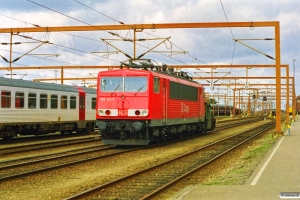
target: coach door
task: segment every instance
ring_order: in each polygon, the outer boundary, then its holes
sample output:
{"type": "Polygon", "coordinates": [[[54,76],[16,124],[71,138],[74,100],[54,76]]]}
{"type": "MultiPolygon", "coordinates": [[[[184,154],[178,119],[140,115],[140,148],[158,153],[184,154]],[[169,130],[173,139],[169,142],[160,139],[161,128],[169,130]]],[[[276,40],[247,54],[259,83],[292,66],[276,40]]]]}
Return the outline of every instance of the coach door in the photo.
{"type": "Polygon", "coordinates": [[[84,93],[82,96],[80,93],[79,100],[79,120],[85,120],[85,97],[84,93]]]}
{"type": "Polygon", "coordinates": [[[79,119],[80,123],[79,124],[80,128],[83,127],[85,127],[85,122],[84,124],[85,116],[85,93],[81,92],[79,92],[79,119]]]}
{"type": "Polygon", "coordinates": [[[162,116],[163,114],[162,118],[163,119],[162,121],[164,125],[167,121],[167,95],[166,80],[164,79],[162,79],[162,116]]]}

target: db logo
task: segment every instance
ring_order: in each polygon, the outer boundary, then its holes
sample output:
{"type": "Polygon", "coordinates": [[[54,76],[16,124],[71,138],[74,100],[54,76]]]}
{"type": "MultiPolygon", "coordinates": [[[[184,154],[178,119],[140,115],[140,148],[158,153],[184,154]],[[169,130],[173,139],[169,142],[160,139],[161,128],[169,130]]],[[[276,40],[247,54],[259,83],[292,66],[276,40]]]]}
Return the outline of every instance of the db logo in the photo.
{"type": "Polygon", "coordinates": [[[183,103],[181,103],[181,112],[182,112],[185,113],[183,112],[189,113],[189,106],[188,106],[183,103]]]}
{"type": "Polygon", "coordinates": [[[121,116],[127,116],[128,114],[127,110],[118,110],[118,115],[121,116]]]}

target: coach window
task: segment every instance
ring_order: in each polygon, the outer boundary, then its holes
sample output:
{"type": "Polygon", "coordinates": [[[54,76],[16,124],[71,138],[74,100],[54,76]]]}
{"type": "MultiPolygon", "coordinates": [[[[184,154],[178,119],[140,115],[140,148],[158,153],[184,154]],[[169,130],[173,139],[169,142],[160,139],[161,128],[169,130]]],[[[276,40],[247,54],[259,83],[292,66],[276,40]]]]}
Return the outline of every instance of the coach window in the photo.
{"type": "Polygon", "coordinates": [[[47,109],[47,94],[40,94],[40,108],[43,109],[47,109]]]}
{"type": "Polygon", "coordinates": [[[35,109],[36,107],[36,93],[29,93],[28,96],[28,108],[31,109],[35,109]]]}
{"type": "Polygon", "coordinates": [[[2,91],[1,94],[1,108],[10,108],[11,106],[11,92],[9,91],[2,91]]]}
{"type": "Polygon", "coordinates": [[[160,86],[159,88],[160,84],[160,78],[158,77],[154,77],[154,93],[159,93],[160,91],[160,86]]]}
{"type": "Polygon", "coordinates": [[[76,109],[76,96],[71,96],[70,99],[70,109],[76,109]]]}
{"type": "Polygon", "coordinates": [[[68,100],[66,95],[62,95],[61,98],[61,109],[67,109],[67,100],[68,100]]]}
{"type": "Polygon", "coordinates": [[[16,92],[15,95],[15,108],[24,108],[24,92],[16,92]]]}
{"type": "Polygon", "coordinates": [[[51,95],[51,109],[57,109],[58,107],[58,95],[51,95]]]}
{"type": "Polygon", "coordinates": [[[92,105],[91,109],[93,110],[96,109],[96,98],[92,98],[92,102],[91,107],[92,105]]]}

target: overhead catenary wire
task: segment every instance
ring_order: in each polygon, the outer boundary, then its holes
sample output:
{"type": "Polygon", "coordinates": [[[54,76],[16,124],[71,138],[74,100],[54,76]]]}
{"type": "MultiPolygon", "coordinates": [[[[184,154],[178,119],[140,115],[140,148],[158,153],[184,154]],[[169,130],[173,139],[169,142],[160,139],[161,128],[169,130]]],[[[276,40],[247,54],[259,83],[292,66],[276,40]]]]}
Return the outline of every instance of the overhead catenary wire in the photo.
{"type": "MultiPolygon", "coordinates": [[[[70,16],[55,10],[47,7],[45,6],[30,0],[26,0],[28,1],[35,4],[47,9],[51,10],[52,11],[60,14],[69,18],[73,19],[77,21],[93,27],[96,27],[91,24],[85,22],[76,18],[70,16]]],[[[182,63],[184,62],[182,62],[177,59],[173,59],[182,63]]],[[[111,33],[111,32],[103,30],[100,30],[106,32],[111,33]]],[[[149,49],[148,47],[143,46],[144,48],[148,48],[149,49]]],[[[117,34],[114,33],[116,37],[117,34]]],[[[137,44],[141,46],[143,45],[137,44]]],[[[162,54],[163,55],[165,56],[166,55],[162,54]]],[[[166,56],[167,57],[169,58],[170,57],[166,56]]]]}
{"type": "MultiPolygon", "coordinates": [[[[80,22],[89,26],[96,27],[93,25],[83,21],[71,16],[65,14],[56,10],[50,8],[41,4],[35,2],[31,0],[26,0],[32,3],[42,7],[46,9],[50,10],[64,16],[72,19],[76,21],[80,22]]],[[[104,31],[106,30],[102,30],[100,29],[98,30],[104,31]]]]}
{"type": "MultiPolygon", "coordinates": [[[[118,34],[112,32],[108,32],[114,36],[121,38],[122,39],[105,39],[105,40],[126,41],[133,42],[133,39],[127,39],[123,37],[118,34]]],[[[157,36],[153,35],[154,36],[158,38],[151,39],[136,39],[136,41],[142,41],[157,40],[166,39],[164,38],[159,38],[157,36]]],[[[180,62],[184,64],[188,65],[190,65],[179,60],[174,58],[170,58],[170,57],[162,53],[155,51],[157,53],[161,55],[169,58],[175,60],[175,61],[180,62]]],[[[140,44],[136,44],[147,49],[151,49],[150,48],[140,44]]],[[[125,56],[129,58],[130,57],[127,53],[126,56],[120,49],[119,52],[122,52],[125,56]]],[[[172,45],[173,43],[169,40],[168,40],[171,44],[172,47],[172,45]]],[[[167,49],[169,49],[173,47],[168,48],[167,46],[166,46],[167,49]]]]}
{"type": "Polygon", "coordinates": [[[0,15],[14,20],[15,20],[28,24],[30,24],[36,27],[41,27],[39,25],[30,23],[28,22],[17,19],[16,19],[12,17],[1,14],[0,15]]]}
{"type": "MultiPolygon", "coordinates": [[[[80,22],[90,26],[94,26],[91,24],[87,23],[83,21],[70,16],[63,13],[59,12],[55,10],[42,5],[33,1],[29,0],[28,1],[30,2],[45,8],[57,13],[58,13],[62,15],[68,17],[72,19],[80,22]]],[[[172,58],[161,53],[158,54],[160,54],[176,61],[181,63],[189,65],[189,64],[186,63],[180,60],[173,58],[172,58]]],[[[119,21],[112,18],[107,15],[103,15],[110,18],[114,20],[119,22],[119,21]]],[[[142,45],[138,44],[139,46],[149,49],[151,49],[142,45]]],[[[195,60],[199,60],[197,58],[193,57],[195,60]]],[[[79,37],[83,38],[85,37],[77,36],[75,37],[79,37]]],[[[29,23],[27,24],[31,24],[33,25],[35,24],[29,23]]],[[[173,43],[170,41],[171,44],[175,44],[173,43]]],[[[189,53],[188,55],[192,57],[189,53]]],[[[68,35],[73,35],[71,34],[70,34],[68,35]]],[[[116,62],[121,62],[119,61],[118,61],[116,62]]],[[[177,44],[176,46],[178,47],[177,44]]],[[[93,10],[95,10],[94,8],[93,10]]],[[[16,18],[15,20],[17,20],[16,18]]],[[[21,21],[20,19],[19,21],[21,21]]],[[[66,32],[65,34],[67,34],[66,32]]]]}
{"type": "Polygon", "coordinates": [[[89,6],[85,4],[83,4],[83,3],[76,0],[73,0],[76,2],[90,9],[95,11],[96,12],[100,13],[100,14],[109,18],[115,21],[116,21],[121,24],[124,24],[124,22],[122,22],[111,17],[97,10],[96,10],[89,6]]]}
{"type": "MultiPolygon", "coordinates": [[[[51,45],[67,49],[68,49],[73,51],[69,51],[66,51],[70,53],[71,53],[85,57],[93,59],[104,62],[107,62],[102,60],[101,60],[85,56],[81,55],[82,54],[77,54],[73,52],[71,52],[74,51],[77,51],[83,53],[92,55],[97,57],[101,57],[96,55],[95,55],[89,52],[88,52],[81,50],[69,47],[67,47],[65,46],[52,43],[48,43],[51,45]]],[[[120,62],[120,61],[112,59],[106,58],[107,59],[112,60],[110,61],[120,62]]],[[[37,39],[31,38],[30,39],[37,41],[44,42],[42,41],[37,39]]],[[[22,35],[21,37],[23,37],[22,35]]],[[[61,50],[63,50],[62,48],[61,50]]]]}
{"type": "MultiPolygon", "coordinates": [[[[231,28],[229,24],[229,21],[225,10],[224,6],[222,2],[222,0],[220,0],[221,5],[225,16],[226,20],[228,24],[229,29],[233,40],[234,40],[234,36],[231,28]]],[[[232,59],[231,64],[233,64],[233,62],[235,51],[235,46],[236,42],[234,42],[232,55],[232,59]]]]}
{"type": "Polygon", "coordinates": [[[255,51],[271,59],[275,60],[275,58],[260,51],[251,47],[250,46],[243,43],[236,39],[235,38],[235,42],[237,42],[253,50],[254,51],[255,51]]]}
{"type": "MultiPolygon", "coordinates": [[[[29,56],[39,59],[41,59],[46,60],[50,62],[63,64],[74,65],[78,65],[68,62],[55,60],[46,58],[42,58],[34,55],[29,55],[29,56]]],[[[26,24],[30,24],[37,27],[41,27],[38,25],[27,22],[14,18],[4,15],[2,15],[2,16],[15,20],[26,23],[26,24]]],[[[93,39],[80,36],[70,34],[61,32],[64,34],[65,34],[81,38],[85,39],[92,40],[96,41],[100,43],[102,43],[98,41],[100,40],[95,40],[93,39]]],[[[36,40],[29,36],[21,35],[17,35],[24,37],[26,39],[31,39],[36,40]]],[[[14,63],[16,65],[27,66],[29,65],[14,63]]],[[[23,53],[16,52],[12,52],[15,54],[21,54],[23,53]]],[[[60,45],[58,46],[65,48],[69,48],[61,45],[60,45]]],[[[90,54],[91,53],[80,51],[84,53],[90,54]]],[[[75,54],[77,53],[73,53],[75,52],[68,51],[71,53],[75,54]]],[[[97,59],[95,60],[97,60],[105,62],[105,61],[97,59]]],[[[120,63],[120,61],[114,60],[115,61],[119,63],[120,63]]],[[[77,55],[83,56],[84,55],[78,54],[77,55]]],[[[27,52],[25,55],[27,55],[29,54],[27,52]]],[[[3,35],[7,36],[8,35],[2,34],[3,35]]],[[[7,50],[2,49],[2,50],[7,51],[7,50]]],[[[31,42],[27,42],[27,43],[31,43],[31,42]]],[[[56,45],[54,44],[52,43],[52,45],[56,45]]],[[[96,55],[91,54],[94,56],[96,55]]],[[[32,43],[36,43],[34,42],[32,42],[32,43]]],[[[22,58],[24,56],[23,54],[22,58]]],[[[20,58],[19,56],[18,60],[20,58]]],[[[62,48],[61,50],[63,50],[62,48]]],[[[74,50],[73,48],[72,50],[74,50]]],[[[77,51],[79,51],[78,49],[77,51]]],[[[94,59],[93,57],[92,59],[94,59]]],[[[106,59],[108,59],[107,57],[106,59]]],[[[112,60],[111,58],[110,60],[112,60]]],[[[3,62],[2,60],[1,62],[3,62]]],[[[16,59],[15,60],[16,62],[16,59]]]]}
{"type": "MultiPolygon", "coordinates": [[[[88,40],[95,41],[101,43],[99,40],[85,37],[84,36],[80,36],[68,33],[62,32],[59,33],[69,35],[71,36],[80,38],[88,40]]],[[[15,20],[21,22],[28,24],[30,24],[36,27],[41,27],[40,25],[29,23],[31,22],[28,22],[18,19],[11,17],[6,15],[0,14],[1,16],[15,20]]],[[[1,35],[9,37],[11,37],[6,34],[1,34],[1,35]]],[[[31,38],[28,36],[24,36],[29,38],[26,39],[31,38]]]]}
{"type": "Polygon", "coordinates": [[[228,18],[223,4],[222,1],[223,0],[220,0],[221,5],[225,16],[226,20],[228,24],[228,26],[230,30],[232,36],[232,40],[234,37],[231,27],[230,27],[228,18]]]}
{"type": "MultiPolygon", "coordinates": [[[[33,57],[37,59],[40,59],[50,61],[54,63],[61,63],[70,65],[74,65],[78,66],[80,65],[72,63],[65,61],[60,61],[52,59],[46,58],[42,57],[44,58],[38,57],[40,56],[29,55],[27,56],[33,57]]],[[[24,54],[19,52],[13,51],[12,51],[12,53],[17,54],[23,55],[21,54],[24,54]]],[[[1,49],[0,50],[10,52],[9,50],[1,49]]],[[[13,63],[16,65],[20,65],[21,64],[13,63]]],[[[30,66],[28,65],[22,65],[25,66],[30,66]]]]}
{"type": "MultiPolygon", "coordinates": [[[[44,8],[52,11],[67,17],[82,23],[93,27],[96,27],[94,26],[93,25],[78,19],[73,17],[60,12],[50,8],[43,5],[30,0],[26,0],[28,1],[44,8]]],[[[108,31],[102,30],[100,30],[106,32],[108,31]]],[[[106,59],[108,59],[107,57],[106,59]]],[[[118,62],[120,62],[119,60],[118,62]]]]}
{"type": "MultiPolygon", "coordinates": [[[[94,11],[100,13],[100,14],[109,18],[120,23],[120,24],[124,24],[124,23],[109,16],[99,11],[92,8],[91,7],[84,4],[76,0],[73,1],[75,1],[88,8],[89,8],[94,11]]],[[[193,58],[193,59],[201,62],[202,63],[206,64],[205,62],[201,61],[195,57],[188,53],[186,54],[188,55],[193,58]]],[[[183,49],[179,47],[172,42],[168,40],[170,43],[170,44],[175,46],[181,50],[183,50],[183,49]]],[[[159,37],[155,35],[147,32],[146,31],[144,32],[155,37],[159,37]]],[[[115,36],[119,37],[118,34],[113,33],[109,32],[115,36]]],[[[183,62],[176,59],[175,60],[177,61],[188,65],[188,64],[183,62]]],[[[141,46],[145,48],[151,49],[148,47],[147,47],[140,45],[141,46]]],[[[167,56],[169,59],[170,57],[167,56]]],[[[166,55],[162,54],[163,55],[165,56],[166,55]]],[[[148,40],[150,40],[149,38],[148,40]]],[[[186,50],[185,52],[187,52],[186,50]]],[[[129,32],[130,34],[130,31],[129,32]]],[[[128,36],[128,33],[127,34],[128,36]]]]}
{"type": "MultiPolygon", "coordinates": [[[[99,56],[92,54],[88,52],[83,51],[76,49],[52,43],[50,44],[54,46],[59,46],[61,50],[66,51],[66,50],[61,49],[63,48],[70,49],[74,51],[78,51],[82,53],[89,54],[94,55],[92,56],[100,57],[104,58],[103,56],[99,56]]],[[[62,32],[61,33],[77,37],[89,40],[98,41],[96,42],[103,43],[98,40],[85,37],[75,35],[62,32]]],[[[43,41],[36,39],[33,38],[33,37],[21,35],[16,35],[22,37],[26,39],[30,39],[39,42],[43,42],[43,41]]],[[[4,15],[0,14],[1,15],[8,18],[33,25],[32,23],[27,22],[14,18],[4,15]]],[[[55,61],[57,60],[48,59],[48,61],[52,61],[51,60],[56,63],[67,63],[69,62],[55,61]]],[[[120,61],[108,58],[105,58],[106,59],[116,62],[120,63],[120,61]]],[[[67,52],[86,57],[86,56],[79,54],[77,54],[71,51],[67,51],[67,52]]],[[[105,62],[107,61],[96,59],[94,60],[105,62]]],[[[34,56],[36,58],[41,59],[40,57],[34,56]]],[[[26,43],[30,43],[32,42],[26,42],[26,43]]],[[[93,59],[95,58],[87,57],[93,59]]],[[[71,63],[70,65],[75,65],[71,63]]],[[[21,43],[25,43],[25,42],[21,42],[21,43]]],[[[36,43],[37,42],[33,42],[32,43],[36,43]]],[[[14,52],[12,53],[16,53],[18,52],[14,52]]],[[[8,35],[3,34],[6,36],[8,35]]],[[[21,54],[20,52],[19,54],[21,54]]],[[[29,54],[28,56],[30,56],[29,54]]],[[[14,64],[16,64],[15,62],[14,64]]]]}
{"type": "MultiPolygon", "coordinates": [[[[82,50],[76,49],[69,47],[64,46],[56,44],[50,44],[54,46],[63,48],[68,49],[74,51],[80,52],[86,54],[92,55],[97,57],[101,57],[103,56],[98,56],[94,54],[90,53],[92,52],[87,52],[82,50]]],[[[85,57],[93,59],[104,62],[105,62],[107,61],[100,60],[98,59],[85,56],[83,57],[85,57]]],[[[106,59],[117,62],[119,63],[120,61],[114,59],[108,58],[106,58],[106,59]]],[[[73,53],[75,52],[67,51],[74,54],[83,56],[84,55],[73,53]]]]}

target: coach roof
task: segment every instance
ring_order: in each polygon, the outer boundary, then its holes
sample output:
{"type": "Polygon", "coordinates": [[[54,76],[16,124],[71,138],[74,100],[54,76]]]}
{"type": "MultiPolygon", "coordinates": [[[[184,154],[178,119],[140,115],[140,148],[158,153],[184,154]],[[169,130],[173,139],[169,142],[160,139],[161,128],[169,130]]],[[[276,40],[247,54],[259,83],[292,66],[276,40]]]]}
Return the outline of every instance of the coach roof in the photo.
{"type": "MultiPolygon", "coordinates": [[[[24,88],[40,89],[47,90],[60,91],[73,92],[78,92],[78,89],[74,86],[67,85],[63,85],[52,83],[35,82],[27,80],[17,79],[12,79],[0,77],[0,86],[6,86],[24,88]]],[[[89,93],[96,94],[96,90],[91,88],[87,88],[78,86],[78,87],[83,89],[86,93],[89,93]]]]}

